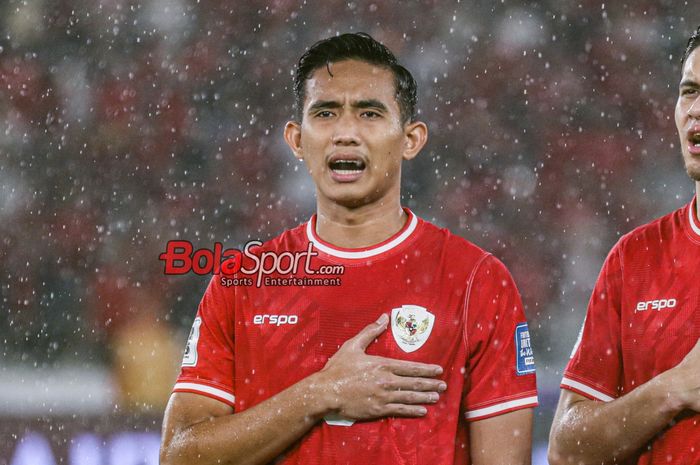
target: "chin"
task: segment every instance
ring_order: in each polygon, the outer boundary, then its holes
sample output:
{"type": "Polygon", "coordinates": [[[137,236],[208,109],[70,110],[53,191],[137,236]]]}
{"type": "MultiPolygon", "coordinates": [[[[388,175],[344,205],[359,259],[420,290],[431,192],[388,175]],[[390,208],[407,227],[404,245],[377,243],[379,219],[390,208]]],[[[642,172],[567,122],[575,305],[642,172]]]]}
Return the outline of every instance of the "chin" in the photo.
{"type": "Polygon", "coordinates": [[[685,168],[687,173],[690,178],[697,182],[700,182],[700,161],[694,160],[685,164],[685,168]]]}
{"type": "Polygon", "coordinates": [[[329,197],[331,201],[337,204],[347,208],[357,208],[366,205],[372,201],[367,196],[360,196],[342,195],[344,196],[329,197]]]}
{"type": "Polygon", "coordinates": [[[696,169],[688,168],[686,169],[687,173],[691,179],[697,182],[700,182],[700,168],[694,168],[696,169]]]}
{"type": "Polygon", "coordinates": [[[344,184],[326,187],[322,192],[324,197],[325,197],[332,202],[348,208],[354,208],[362,206],[372,201],[372,196],[367,194],[367,189],[357,185],[348,184],[344,184]]]}

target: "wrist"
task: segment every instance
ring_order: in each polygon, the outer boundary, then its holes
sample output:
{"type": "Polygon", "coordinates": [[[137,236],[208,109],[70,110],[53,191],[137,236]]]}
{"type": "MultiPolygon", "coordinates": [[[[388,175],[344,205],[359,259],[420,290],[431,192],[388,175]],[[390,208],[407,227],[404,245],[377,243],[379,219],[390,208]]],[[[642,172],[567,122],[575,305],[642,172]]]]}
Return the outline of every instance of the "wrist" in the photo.
{"type": "Polygon", "coordinates": [[[678,371],[675,367],[658,375],[654,379],[657,394],[661,400],[660,406],[661,412],[674,415],[686,408],[686,402],[682,385],[683,376],[678,371]]]}
{"type": "Polygon", "coordinates": [[[316,420],[320,420],[325,416],[338,410],[338,397],[334,395],[327,382],[322,371],[312,374],[304,379],[303,393],[304,398],[308,403],[310,410],[309,415],[316,420]]]}

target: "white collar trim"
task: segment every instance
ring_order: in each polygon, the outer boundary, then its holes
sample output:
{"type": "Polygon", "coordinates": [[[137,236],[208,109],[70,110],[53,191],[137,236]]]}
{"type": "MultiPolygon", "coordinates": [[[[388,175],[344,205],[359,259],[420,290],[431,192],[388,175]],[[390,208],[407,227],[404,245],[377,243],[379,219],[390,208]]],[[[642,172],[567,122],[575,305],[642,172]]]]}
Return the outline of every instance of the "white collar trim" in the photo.
{"type": "Polygon", "coordinates": [[[417,227],[418,221],[417,217],[409,209],[407,211],[410,217],[408,227],[400,234],[390,241],[382,245],[373,248],[363,249],[356,251],[352,251],[340,250],[329,246],[321,242],[317,236],[312,225],[313,221],[308,221],[306,229],[308,239],[314,246],[314,247],[327,254],[336,257],[350,259],[359,259],[372,257],[383,253],[396,247],[407,239],[417,227]]]}
{"type": "Polygon", "coordinates": [[[698,221],[696,213],[697,206],[697,197],[696,200],[692,202],[689,207],[689,218],[690,224],[694,232],[698,235],[700,235],[700,225],[697,224],[698,221]]]}

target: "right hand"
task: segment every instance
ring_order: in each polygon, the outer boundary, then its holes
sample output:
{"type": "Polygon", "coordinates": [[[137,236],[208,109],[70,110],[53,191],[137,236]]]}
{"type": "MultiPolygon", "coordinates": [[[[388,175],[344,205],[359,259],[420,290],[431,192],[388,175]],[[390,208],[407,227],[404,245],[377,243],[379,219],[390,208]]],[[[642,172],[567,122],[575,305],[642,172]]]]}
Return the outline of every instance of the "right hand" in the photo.
{"type": "Polygon", "coordinates": [[[426,414],[427,410],[422,404],[432,404],[438,401],[440,393],[446,390],[446,382],[434,378],[444,372],[439,365],[427,364],[367,355],[365,351],[369,344],[387,329],[388,315],[384,314],[377,321],[367,326],[354,337],[346,341],[318,374],[322,381],[323,391],[330,411],[348,419],[361,420],[392,416],[413,417],[420,417],[426,414]]]}

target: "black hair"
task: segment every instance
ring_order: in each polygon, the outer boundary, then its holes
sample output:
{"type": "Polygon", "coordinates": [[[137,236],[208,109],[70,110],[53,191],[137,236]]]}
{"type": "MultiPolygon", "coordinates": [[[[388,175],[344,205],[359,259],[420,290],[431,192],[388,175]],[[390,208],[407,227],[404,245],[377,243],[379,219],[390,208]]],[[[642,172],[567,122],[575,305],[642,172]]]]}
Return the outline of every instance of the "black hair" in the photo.
{"type": "Polygon", "coordinates": [[[684,53],[682,57],[681,64],[684,65],[688,57],[693,51],[696,48],[700,46],[700,25],[689,39],[684,53]]]}
{"type": "Polygon", "coordinates": [[[413,121],[415,117],[417,97],[417,88],[415,80],[409,71],[400,64],[393,53],[385,46],[374,39],[368,34],[361,32],[357,33],[348,33],[325,39],[315,43],[301,57],[296,68],[294,78],[294,88],[296,116],[300,122],[303,117],[303,109],[305,97],[305,84],[314,71],[322,67],[327,67],[330,73],[329,64],[352,59],[384,67],[390,70],[394,74],[395,96],[400,109],[402,124],[413,121]]]}

